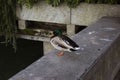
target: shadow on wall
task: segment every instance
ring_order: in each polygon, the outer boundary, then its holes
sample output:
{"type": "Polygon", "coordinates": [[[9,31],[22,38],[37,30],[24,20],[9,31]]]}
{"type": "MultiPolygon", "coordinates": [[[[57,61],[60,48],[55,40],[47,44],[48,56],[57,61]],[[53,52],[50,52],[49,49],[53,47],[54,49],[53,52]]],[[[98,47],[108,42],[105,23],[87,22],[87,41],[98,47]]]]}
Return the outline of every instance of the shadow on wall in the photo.
{"type": "Polygon", "coordinates": [[[76,25],[75,28],[75,33],[77,33],[85,29],[86,28],[88,27],[84,25],[76,25]]]}
{"type": "MultiPolygon", "coordinates": [[[[43,44],[42,42],[34,41],[27,40],[23,39],[17,39],[17,52],[15,53],[12,47],[13,46],[10,46],[6,47],[5,44],[1,43],[0,44],[0,80],[8,80],[8,78],[9,78],[17,73],[28,66],[32,63],[38,59],[43,56],[43,44]]],[[[3,37],[0,37],[0,41],[1,39],[3,37]]]]}
{"type": "Polygon", "coordinates": [[[115,77],[114,80],[120,80],[120,69],[119,71],[115,77]]]}

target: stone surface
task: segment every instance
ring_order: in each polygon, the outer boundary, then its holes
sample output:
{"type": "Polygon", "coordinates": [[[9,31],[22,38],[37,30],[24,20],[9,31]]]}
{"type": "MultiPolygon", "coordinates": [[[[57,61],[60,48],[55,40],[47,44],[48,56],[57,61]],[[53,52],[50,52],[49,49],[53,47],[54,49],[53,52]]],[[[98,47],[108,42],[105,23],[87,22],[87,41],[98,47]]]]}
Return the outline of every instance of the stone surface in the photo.
{"type": "Polygon", "coordinates": [[[68,36],[72,36],[75,35],[75,25],[69,24],[67,26],[67,34],[68,36]]]}
{"type": "Polygon", "coordinates": [[[45,55],[49,52],[53,50],[55,48],[49,43],[51,42],[43,42],[43,50],[44,48],[43,52],[44,50],[44,55],[45,55]]]}
{"type": "Polygon", "coordinates": [[[62,5],[58,7],[52,7],[52,6],[48,4],[43,0],[44,1],[40,1],[40,3],[38,3],[31,8],[26,8],[26,6],[23,6],[22,9],[18,7],[17,8],[17,12],[16,10],[17,16],[19,19],[27,20],[38,21],[46,22],[59,23],[69,24],[70,22],[70,16],[69,12],[70,14],[70,10],[67,5],[66,7],[65,4],[62,5]]]}
{"type": "Polygon", "coordinates": [[[120,41],[120,18],[116,18],[112,17],[113,18],[105,17],[101,19],[94,24],[90,25],[90,26],[74,36],[74,37],[71,38],[80,46],[80,50],[75,52],[69,53],[70,52],[65,52],[64,56],[58,57],[56,54],[60,51],[54,50],[50,52],[46,55],[29,66],[25,69],[20,72],[8,80],[113,80],[113,79],[117,72],[116,72],[119,68],[120,70],[120,41]]]}
{"type": "Polygon", "coordinates": [[[36,36],[30,35],[26,35],[18,34],[17,37],[20,38],[31,40],[40,41],[49,42],[50,40],[50,38],[46,37],[36,36]]]}
{"type": "Polygon", "coordinates": [[[17,16],[19,19],[28,20],[37,21],[46,22],[59,23],[66,24],[83,25],[89,25],[93,23],[99,19],[104,16],[112,16],[117,17],[119,16],[120,18],[120,5],[103,4],[92,4],[82,3],[78,6],[75,8],[70,9],[66,4],[61,5],[58,7],[52,7],[52,6],[45,3],[45,1],[39,1],[41,2],[35,5],[31,8],[27,8],[24,6],[23,5],[22,9],[18,7],[17,8],[17,12],[16,10],[17,16]]]}
{"type": "Polygon", "coordinates": [[[25,29],[26,29],[26,25],[25,20],[18,20],[18,25],[19,29],[22,29],[20,30],[25,29]]]}
{"type": "Polygon", "coordinates": [[[106,4],[93,4],[81,3],[77,8],[73,8],[71,12],[72,12],[71,18],[71,22],[72,24],[85,25],[89,25],[93,23],[99,19],[104,16],[120,17],[120,5],[116,5],[106,4]]]}

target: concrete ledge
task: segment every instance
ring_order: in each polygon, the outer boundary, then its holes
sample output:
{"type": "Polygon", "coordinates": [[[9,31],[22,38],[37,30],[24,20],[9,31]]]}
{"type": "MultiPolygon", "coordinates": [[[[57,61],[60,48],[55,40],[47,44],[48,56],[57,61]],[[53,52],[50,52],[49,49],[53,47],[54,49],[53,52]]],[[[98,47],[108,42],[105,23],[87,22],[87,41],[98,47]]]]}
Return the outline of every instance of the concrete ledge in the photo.
{"type": "Polygon", "coordinates": [[[20,38],[31,40],[40,41],[49,42],[50,40],[50,38],[44,37],[39,36],[27,35],[18,34],[17,37],[20,38]]]}
{"type": "Polygon", "coordinates": [[[72,39],[78,43],[81,48],[81,50],[73,53],[65,52],[65,55],[61,57],[59,57],[55,54],[59,51],[55,50],[54,50],[50,52],[46,55],[29,66],[25,69],[20,72],[8,80],[113,80],[114,76],[116,75],[117,71],[120,67],[120,53],[119,55],[120,51],[120,18],[116,18],[112,17],[111,18],[107,17],[103,17],[105,18],[102,18],[94,24],[91,25],[87,28],[74,36],[72,39]]]}

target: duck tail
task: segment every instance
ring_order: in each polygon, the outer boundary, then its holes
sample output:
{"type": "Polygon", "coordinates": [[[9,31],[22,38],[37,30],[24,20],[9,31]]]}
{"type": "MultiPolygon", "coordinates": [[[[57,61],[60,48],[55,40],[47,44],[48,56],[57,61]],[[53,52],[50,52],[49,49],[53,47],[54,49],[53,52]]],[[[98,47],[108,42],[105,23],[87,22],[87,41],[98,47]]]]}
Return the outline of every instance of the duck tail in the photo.
{"type": "Polygon", "coordinates": [[[78,50],[80,49],[80,47],[76,47],[73,49],[78,50]]]}
{"type": "Polygon", "coordinates": [[[69,50],[72,51],[76,51],[78,50],[72,49],[69,50]]]}
{"type": "Polygon", "coordinates": [[[80,47],[76,47],[72,49],[71,47],[70,51],[76,51],[80,49],[80,47]]]}

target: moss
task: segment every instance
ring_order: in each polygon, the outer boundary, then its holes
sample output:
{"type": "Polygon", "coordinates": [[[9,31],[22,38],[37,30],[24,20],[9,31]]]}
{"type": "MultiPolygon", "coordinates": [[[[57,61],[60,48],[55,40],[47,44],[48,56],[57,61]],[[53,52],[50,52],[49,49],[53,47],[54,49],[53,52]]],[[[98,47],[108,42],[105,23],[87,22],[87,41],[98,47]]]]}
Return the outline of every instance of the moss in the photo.
{"type": "Polygon", "coordinates": [[[31,30],[33,29],[23,29],[25,30],[20,30],[21,35],[22,34],[31,35],[36,35],[34,34],[38,32],[31,30]]]}
{"type": "MultiPolygon", "coordinates": [[[[46,2],[47,3],[53,6],[54,7],[58,6],[63,3],[66,3],[68,6],[73,8],[79,5],[79,3],[83,2],[88,3],[102,4],[120,4],[120,1],[118,0],[45,0],[46,2]]],[[[30,8],[35,4],[43,0],[17,0],[18,4],[23,5],[25,5],[30,8]]]]}

